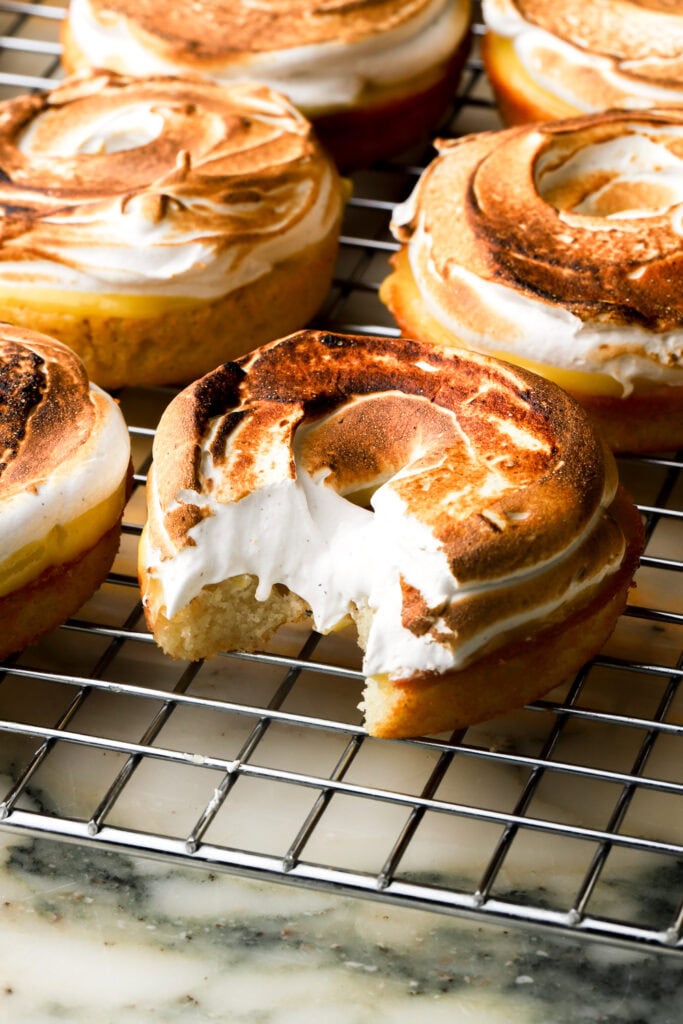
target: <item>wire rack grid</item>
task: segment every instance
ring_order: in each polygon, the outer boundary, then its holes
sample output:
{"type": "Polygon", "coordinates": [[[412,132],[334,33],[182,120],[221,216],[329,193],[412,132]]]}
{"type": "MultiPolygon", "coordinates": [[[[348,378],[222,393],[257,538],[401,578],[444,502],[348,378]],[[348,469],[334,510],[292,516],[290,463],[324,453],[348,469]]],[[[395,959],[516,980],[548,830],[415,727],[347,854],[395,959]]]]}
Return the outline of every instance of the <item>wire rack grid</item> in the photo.
{"type": "MultiPolygon", "coordinates": [[[[265,653],[225,655],[204,664],[173,663],[157,650],[144,625],[135,575],[135,548],[144,517],[144,487],[155,426],[172,390],[124,390],[118,397],[130,428],[135,462],[134,490],[126,512],[121,550],[108,581],[67,625],[0,668],[0,824],[9,830],[159,857],[177,862],[487,920],[526,924],[628,946],[673,953],[683,951],[683,756],[682,641],[683,463],[677,456],[620,459],[620,471],[647,523],[647,546],[631,601],[606,649],[567,685],[515,714],[451,736],[396,742],[373,740],[364,733],[357,708],[362,682],[356,646],[351,638],[284,630],[265,653]]],[[[350,332],[397,334],[376,293],[395,247],[387,228],[393,204],[406,197],[431,152],[427,150],[356,175],[345,221],[336,279],[315,326],[350,332]]],[[[64,7],[0,1],[0,97],[49,86],[60,74],[58,33],[64,7]]],[[[499,125],[476,52],[441,133],[456,135],[499,125]]]]}

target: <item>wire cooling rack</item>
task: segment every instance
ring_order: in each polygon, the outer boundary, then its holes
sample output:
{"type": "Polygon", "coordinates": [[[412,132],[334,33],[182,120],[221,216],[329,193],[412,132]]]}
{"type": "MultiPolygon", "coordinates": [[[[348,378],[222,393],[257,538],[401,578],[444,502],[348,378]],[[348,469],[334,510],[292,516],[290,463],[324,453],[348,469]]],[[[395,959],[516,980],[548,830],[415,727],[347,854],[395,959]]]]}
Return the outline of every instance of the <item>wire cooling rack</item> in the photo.
{"type": "MultiPolygon", "coordinates": [[[[363,681],[353,640],[285,630],[263,655],[224,655],[203,665],[174,662],[159,653],[144,626],[135,575],[135,550],[144,515],[144,486],[155,426],[171,390],[122,391],[121,404],[130,426],[136,469],[120,554],[106,583],[74,620],[0,668],[0,824],[11,830],[166,858],[173,861],[489,920],[523,923],[639,948],[683,952],[683,700],[681,694],[683,619],[683,463],[680,457],[622,458],[619,468],[647,524],[647,546],[631,601],[606,649],[567,685],[514,714],[452,736],[393,742],[366,737],[357,707],[363,681]]],[[[396,334],[376,294],[395,246],[387,230],[392,204],[405,198],[431,151],[355,175],[335,282],[316,324],[342,331],[396,334]]],[[[0,97],[48,86],[60,74],[58,32],[64,7],[0,1],[0,97]]],[[[499,126],[476,54],[441,134],[457,134],[499,126]]]]}

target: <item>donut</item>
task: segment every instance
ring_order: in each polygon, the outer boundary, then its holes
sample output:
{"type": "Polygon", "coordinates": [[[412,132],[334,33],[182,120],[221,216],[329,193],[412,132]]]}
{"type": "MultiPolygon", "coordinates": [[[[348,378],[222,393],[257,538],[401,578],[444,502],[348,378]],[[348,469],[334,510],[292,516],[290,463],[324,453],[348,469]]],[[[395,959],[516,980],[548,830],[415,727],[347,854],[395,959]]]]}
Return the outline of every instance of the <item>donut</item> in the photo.
{"type": "Polygon", "coordinates": [[[184,383],[259,344],[306,325],[325,297],[334,271],[346,185],[313,134],[310,123],[283,98],[265,87],[249,84],[222,86],[203,80],[166,77],[130,78],[107,72],[84,72],[44,92],[0,102],[0,319],[44,332],[65,342],[80,356],[91,379],[105,388],[184,383]]]}
{"type": "Polygon", "coordinates": [[[554,380],[575,396],[598,421],[614,450],[640,452],[673,449],[683,444],[683,161],[683,108],[641,112],[613,112],[505,129],[437,143],[438,155],[424,171],[409,198],[394,209],[391,229],[402,247],[393,260],[393,272],[381,283],[380,294],[405,334],[439,345],[459,344],[505,358],[554,380]]]}
{"type": "Polygon", "coordinates": [[[365,728],[378,737],[405,737],[457,728],[522,705],[566,679],[601,647],[623,608],[642,544],[640,517],[618,483],[614,457],[580,406],[558,387],[520,368],[464,350],[442,351],[412,340],[301,331],[218,368],[177,394],[160,419],[147,486],[148,515],[139,546],[139,575],[147,623],[160,647],[172,657],[195,660],[226,650],[260,648],[281,624],[308,619],[323,634],[354,622],[363,652],[365,728]]]}
{"type": "Polygon", "coordinates": [[[37,332],[0,323],[0,607],[0,659],[17,652],[64,622],[92,595],[106,577],[119,547],[121,517],[131,484],[129,435],[117,402],[89,381],[79,357],[61,343],[37,332]]]}
{"type": "Polygon", "coordinates": [[[88,67],[104,67],[126,74],[201,74],[224,83],[247,79],[263,82],[286,95],[315,125],[318,134],[340,166],[347,171],[396,154],[426,138],[453,98],[470,46],[471,0],[265,0],[255,3],[244,0],[218,0],[209,4],[178,0],[169,8],[144,0],[71,0],[62,31],[62,61],[69,72],[88,67]]]}
{"type": "Polygon", "coordinates": [[[483,0],[482,13],[486,28],[481,47],[482,58],[504,122],[509,125],[562,118],[614,108],[638,108],[683,103],[683,7],[674,0],[593,0],[580,4],[572,0],[483,0]]]}

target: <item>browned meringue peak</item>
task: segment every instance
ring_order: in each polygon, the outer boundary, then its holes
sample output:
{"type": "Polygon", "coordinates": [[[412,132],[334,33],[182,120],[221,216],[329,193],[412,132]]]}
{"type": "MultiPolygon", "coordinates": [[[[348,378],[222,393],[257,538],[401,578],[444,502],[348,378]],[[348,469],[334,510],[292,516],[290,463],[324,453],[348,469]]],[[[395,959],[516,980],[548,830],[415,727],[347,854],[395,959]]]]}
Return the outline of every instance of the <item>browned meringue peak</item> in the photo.
{"type": "Polygon", "coordinates": [[[201,78],[152,76],[141,79],[95,70],[74,75],[49,92],[20,96],[0,104],[0,204],[2,208],[0,257],[17,258],[17,247],[23,242],[35,250],[43,243],[87,246],[90,240],[102,242],[102,225],[96,215],[101,204],[104,215],[113,199],[122,210],[134,203],[149,222],[171,217],[183,233],[219,223],[226,243],[248,230],[238,208],[242,200],[250,204],[248,231],[266,230],[273,222],[283,231],[283,210],[296,219],[317,200],[314,185],[327,173],[328,161],[315,140],[308,121],[283,98],[264,86],[246,83],[222,86],[201,78]],[[110,119],[131,107],[146,108],[160,130],[119,150],[97,146],[97,136],[110,119]],[[259,106],[267,107],[266,116],[259,116],[259,106]],[[184,204],[184,198],[206,202],[184,204]],[[60,223],[47,222],[55,214],[60,223]]]}
{"type": "Polygon", "coordinates": [[[670,128],[683,129],[683,107],[640,112],[616,111],[436,142],[439,154],[423,174],[413,200],[410,222],[398,230],[405,241],[420,222],[429,239],[429,250],[419,251],[416,258],[427,259],[445,287],[439,298],[448,305],[460,301],[454,286],[449,296],[449,268],[461,266],[480,277],[565,308],[585,321],[639,325],[661,332],[680,326],[683,319],[683,244],[669,210],[657,210],[659,191],[653,184],[651,195],[641,181],[630,198],[635,209],[651,212],[638,216],[618,215],[629,208],[628,195],[614,196],[617,211],[606,217],[572,211],[571,206],[584,194],[610,179],[606,172],[598,183],[593,173],[569,183],[566,193],[540,195],[536,174],[541,163],[545,170],[592,145],[634,133],[634,126],[680,157],[683,149],[683,135],[675,135],[670,128]]]}
{"type": "Polygon", "coordinates": [[[350,43],[395,28],[417,16],[428,7],[430,0],[180,0],[163,6],[153,0],[90,0],[90,9],[103,25],[120,18],[126,19],[129,29],[145,47],[171,58],[180,56],[189,63],[233,59],[237,62],[257,53],[328,42],[350,43]]]}
{"type": "MultiPolygon", "coordinates": [[[[256,487],[296,477],[293,449],[294,432],[303,424],[313,425],[300,450],[301,464],[311,473],[329,467],[328,484],[344,494],[410,466],[410,470],[390,482],[412,515],[428,529],[443,549],[459,582],[496,579],[533,567],[564,552],[587,529],[616,487],[615,463],[577,405],[557,387],[518,368],[467,351],[440,351],[412,340],[334,334],[308,330],[291,335],[217,369],[178,395],[159,424],[154,449],[155,501],[150,506],[149,541],[165,560],[194,542],[188,532],[209,512],[177,497],[209,488],[216,501],[235,502],[256,487]],[[212,454],[213,475],[205,482],[201,451],[212,454]]],[[[611,528],[593,535],[590,555],[582,554],[599,564],[615,541],[611,528]]]]}
{"type": "Polygon", "coordinates": [[[574,0],[510,0],[524,19],[582,50],[612,58],[620,71],[664,84],[683,83],[683,13],[679,0],[588,0],[579,4],[574,0]]]}
{"type": "Polygon", "coordinates": [[[0,328],[0,484],[3,499],[49,479],[81,446],[87,459],[88,440],[92,434],[96,416],[96,409],[90,398],[90,386],[81,362],[72,351],[60,343],[41,334],[2,323],[0,328]]]}

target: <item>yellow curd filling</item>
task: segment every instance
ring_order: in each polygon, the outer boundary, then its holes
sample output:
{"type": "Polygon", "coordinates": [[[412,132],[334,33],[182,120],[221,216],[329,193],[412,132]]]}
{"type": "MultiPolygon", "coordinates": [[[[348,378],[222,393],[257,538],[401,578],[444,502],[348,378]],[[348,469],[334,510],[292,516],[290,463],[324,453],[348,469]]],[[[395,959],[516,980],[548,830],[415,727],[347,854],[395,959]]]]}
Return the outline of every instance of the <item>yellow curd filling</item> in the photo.
{"type": "Polygon", "coordinates": [[[527,71],[516,53],[512,39],[488,32],[485,41],[486,61],[511,95],[522,95],[527,101],[544,110],[548,119],[560,118],[574,116],[578,113],[577,109],[537,83],[527,71]]]}
{"type": "Polygon", "coordinates": [[[0,285],[0,318],[6,308],[10,313],[20,307],[55,314],[74,315],[80,317],[108,317],[141,319],[158,316],[170,310],[205,304],[206,300],[200,300],[189,297],[144,295],[124,295],[87,293],[26,285],[0,285]]]}
{"type": "Polygon", "coordinates": [[[404,248],[394,258],[395,271],[380,285],[380,298],[395,314],[401,323],[419,324],[419,332],[416,336],[416,340],[426,341],[440,347],[458,347],[483,352],[531,371],[552,381],[570,393],[580,395],[621,396],[623,392],[622,385],[608,374],[578,371],[542,364],[503,350],[492,351],[477,349],[449,331],[442,323],[425,308],[404,248]]]}
{"type": "Polygon", "coordinates": [[[45,537],[24,546],[0,564],[0,597],[23,587],[39,577],[48,568],[72,561],[93,547],[100,539],[118,520],[125,498],[126,481],[124,480],[114,493],[97,505],[68,523],[55,525],[45,537]]]}

